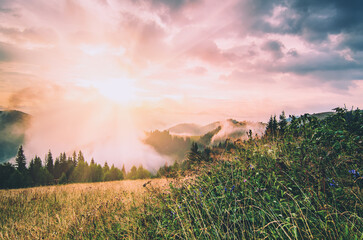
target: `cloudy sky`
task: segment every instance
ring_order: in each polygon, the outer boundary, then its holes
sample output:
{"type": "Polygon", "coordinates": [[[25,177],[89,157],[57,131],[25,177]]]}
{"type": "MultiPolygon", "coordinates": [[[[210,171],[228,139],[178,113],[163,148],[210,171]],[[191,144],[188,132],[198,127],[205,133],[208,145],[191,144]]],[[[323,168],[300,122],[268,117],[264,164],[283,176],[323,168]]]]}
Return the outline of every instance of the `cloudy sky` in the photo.
{"type": "Polygon", "coordinates": [[[279,113],[284,110],[289,114],[300,114],[310,112],[328,111],[337,106],[363,107],[363,2],[359,0],[223,0],[122,0],[0,0],[0,108],[19,109],[38,116],[64,112],[57,120],[88,111],[85,116],[93,119],[95,115],[87,115],[92,110],[113,112],[115,108],[126,109],[132,121],[146,129],[167,127],[180,122],[194,122],[205,123],[228,118],[266,121],[270,114],[279,113]]]}
{"type": "Polygon", "coordinates": [[[166,111],[170,108],[179,114],[205,114],[254,118],[259,118],[284,109],[293,113],[323,111],[342,105],[362,107],[363,93],[363,4],[360,0],[340,1],[325,0],[319,1],[285,0],[228,0],[224,1],[198,0],[155,0],[149,1],[83,0],[1,0],[0,5],[0,75],[1,107],[12,106],[30,111],[35,104],[35,97],[46,89],[48,93],[56,88],[68,95],[76,89],[95,92],[112,100],[124,104],[141,106],[166,111]],[[23,102],[14,98],[14,93],[23,97],[23,102]]]}

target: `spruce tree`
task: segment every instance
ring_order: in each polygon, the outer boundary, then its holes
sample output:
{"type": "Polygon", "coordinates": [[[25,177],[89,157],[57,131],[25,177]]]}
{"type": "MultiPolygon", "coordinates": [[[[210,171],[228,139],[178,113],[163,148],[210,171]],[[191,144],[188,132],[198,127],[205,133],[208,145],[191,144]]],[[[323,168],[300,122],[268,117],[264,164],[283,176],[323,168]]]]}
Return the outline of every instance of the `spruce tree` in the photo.
{"type": "Polygon", "coordinates": [[[278,128],[278,123],[276,119],[276,115],[274,115],[272,125],[273,137],[276,137],[278,128]]]}
{"type": "Polygon", "coordinates": [[[110,168],[109,167],[107,162],[105,162],[103,169],[105,175],[107,171],[108,172],[110,168]]]}
{"type": "Polygon", "coordinates": [[[126,177],[126,173],[125,166],[123,163],[122,170],[121,169],[122,172],[124,177],[126,177]]]}
{"type": "Polygon", "coordinates": [[[80,151],[79,151],[77,160],[79,164],[80,163],[82,162],[83,164],[85,161],[85,159],[82,152],[80,151]]]}
{"type": "Polygon", "coordinates": [[[57,157],[54,163],[53,174],[53,175],[55,179],[59,179],[61,175],[60,163],[60,159],[58,158],[57,157]]]}
{"type": "Polygon", "coordinates": [[[26,169],[26,160],[23,149],[22,145],[20,145],[20,146],[17,153],[15,161],[16,161],[16,164],[17,168],[20,172],[24,172],[26,169]]]}
{"type": "Polygon", "coordinates": [[[273,120],[272,115],[271,115],[268,122],[265,132],[265,135],[270,136],[272,136],[273,132],[273,120]]]}
{"type": "Polygon", "coordinates": [[[52,154],[50,150],[49,150],[47,155],[46,157],[45,164],[48,171],[50,173],[53,175],[54,173],[54,166],[52,154]]]}
{"type": "Polygon", "coordinates": [[[284,135],[285,129],[287,125],[287,120],[286,118],[285,113],[283,110],[281,114],[279,117],[279,124],[278,122],[279,127],[279,131],[281,135],[284,135]]]}
{"type": "Polygon", "coordinates": [[[73,159],[74,166],[77,166],[77,158],[76,151],[74,151],[72,155],[72,159],[73,159]]]}

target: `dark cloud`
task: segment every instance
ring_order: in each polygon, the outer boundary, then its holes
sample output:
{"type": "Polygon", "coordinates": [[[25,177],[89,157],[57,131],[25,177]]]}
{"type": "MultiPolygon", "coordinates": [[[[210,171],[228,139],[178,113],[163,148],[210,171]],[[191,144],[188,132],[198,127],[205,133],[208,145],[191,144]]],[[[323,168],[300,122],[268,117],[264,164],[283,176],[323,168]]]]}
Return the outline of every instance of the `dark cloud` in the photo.
{"type": "Polygon", "coordinates": [[[283,61],[260,62],[258,67],[266,71],[293,73],[300,75],[307,75],[319,82],[327,82],[336,89],[346,89],[353,84],[353,80],[363,80],[363,1],[359,0],[342,1],[338,0],[241,0],[239,4],[240,27],[242,36],[249,35],[257,37],[264,37],[268,34],[273,34],[274,38],[281,41],[269,40],[262,44],[261,49],[270,53],[276,59],[282,59],[283,61]],[[292,41],[286,43],[278,37],[291,36],[300,40],[310,49],[309,53],[304,53],[304,49],[295,48],[292,41]],[[291,49],[286,49],[286,55],[284,55],[284,43],[291,49]],[[330,36],[340,34],[335,38],[330,36]]]}
{"type": "MultiPolygon", "coordinates": [[[[341,47],[348,46],[349,46],[349,48],[355,52],[359,51],[363,51],[363,33],[357,33],[355,34],[351,34],[345,37],[344,41],[342,42],[341,47]]],[[[362,27],[363,29],[363,26],[362,27]]]]}
{"type": "Polygon", "coordinates": [[[298,57],[299,55],[296,49],[289,49],[289,52],[288,50],[287,55],[289,55],[294,57],[298,57]]]}
{"type": "Polygon", "coordinates": [[[327,82],[331,83],[333,87],[341,89],[346,89],[353,84],[352,80],[363,80],[363,70],[362,58],[358,57],[356,61],[351,61],[346,59],[338,54],[332,53],[321,55],[322,56],[312,55],[300,56],[282,64],[273,64],[265,68],[270,71],[279,72],[292,73],[300,75],[307,75],[311,76],[315,79],[319,79],[320,82],[327,82]]]}
{"type": "Polygon", "coordinates": [[[199,1],[201,0],[153,0],[149,1],[141,0],[131,0],[134,2],[140,2],[144,1],[148,3],[151,2],[152,5],[158,8],[161,6],[164,6],[168,8],[173,11],[176,10],[178,10],[191,3],[194,3],[199,1]]]}
{"type": "Polygon", "coordinates": [[[268,40],[263,44],[262,49],[271,53],[273,57],[273,58],[278,59],[283,57],[284,55],[282,51],[282,50],[284,47],[284,46],[280,41],[276,40],[268,40]]]}
{"type": "Polygon", "coordinates": [[[8,61],[10,60],[10,56],[9,55],[4,49],[0,47],[0,62],[8,61]]]}
{"type": "Polygon", "coordinates": [[[190,3],[196,2],[199,0],[152,0],[153,4],[158,6],[159,4],[164,5],[168,7],[173,10],[175,10],[179,9],[184,6],[190,3]]]}
{"type": "Polygon", "coordinates": [[[0,13],[9,13],[13,12],[13,10],[9,8],[1,8],[0,6],[0,13]]]}
{"type": "Polygon", "coordinates": [[[305,59],[302,62],[291,65],[289,64],[280,68],[285,72],[292,72],[300,74],[304,74],[313,72],[322,71],[326,71],[324,72],[331,71],[348,71],[356,69],[362,69],[363,65],[359,63],[346,60],[338,57],[337,59],[328,59],[324,58],[312,59],[311,58],[305,59]]]}
{"type": "Polygon", "coordinates": [[[12,57],[13,55],[11,49],[12,49],[10,45],[3,43],[0,42],[0,62],[5,62],[10,61],[14,58],[12,57]]]}
{"type": "Polygon", "coordinates": [[[310,42],[321,42],[326,40],[329,34],[335,34],[344,33],[347,38],[344,45],[356,50],[361,50],[361,44],[357,44],[361,38],[363,31],[363,1],[359,0],[341,1],[343,0],[322,0],[318,1],[312,0],[294,0],[290,1],[276,0],[249,0],[241,2],[241,6],[243,18],[243,24],[250,21],[247,31],[252,32],[290,34],[302,36],[306,40],[310,42]],[[277,22],[274,24],[268,21],[268,18],[273,16],[275,7],[280,7],[280,11],[277,17],[277,22]]]}

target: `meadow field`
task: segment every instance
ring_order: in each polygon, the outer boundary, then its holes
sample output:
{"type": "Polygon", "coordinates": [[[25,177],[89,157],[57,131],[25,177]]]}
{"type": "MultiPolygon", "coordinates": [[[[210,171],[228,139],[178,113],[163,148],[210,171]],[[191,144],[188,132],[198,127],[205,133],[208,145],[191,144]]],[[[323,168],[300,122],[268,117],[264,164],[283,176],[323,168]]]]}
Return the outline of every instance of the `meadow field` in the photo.
{"type": "MultiPolygon", "coordinates": [[[[148,189],[165,189],[171,180],[165,179],[159,179],[129,180],[95,183],[84,183],[53,186],[47,186],[24,189],[0,190],[0,239],[42,239],[91,238],[91,236],[98,236],[102,238],[117,237],[121,236],[111,234],[111,232],[117,232],[118,226],[125,225],[132,225],[132,219],[125,218],[125,212],[133,208],[139,207],[141,203],[145,201],[149,195],[148,189]]],[[[131,236],[132,238],[132,232],[125,234],[131,236]]]]}
{"type": "Polygon", "coordinates": [[[344,109],[337,109],[335,114],[321,120],[308,114],[294,118],[287,124],[282,120],[275,124],[272,118],[267,126],[265,135],[261,138],[249,136],[247,140],[225,141],[210,148],[200,149],[195,143],[184,162],[165,167],[159,172],[170,178],[165,178],[61,185],[0,191],[0,239],[7,239],[363,239],[363,195],[361,189],[363,185],[362,168],[363,138],[363,112],[359,110],[351,111],[344,109]]]}

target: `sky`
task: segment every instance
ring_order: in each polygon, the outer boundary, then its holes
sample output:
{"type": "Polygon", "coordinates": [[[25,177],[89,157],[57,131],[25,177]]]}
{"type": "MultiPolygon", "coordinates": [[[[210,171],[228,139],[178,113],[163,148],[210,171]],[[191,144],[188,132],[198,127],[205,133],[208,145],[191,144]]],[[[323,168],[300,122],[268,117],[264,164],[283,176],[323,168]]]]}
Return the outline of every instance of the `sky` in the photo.
{"type": "MultiPolygon", "coordinates": [[[[119,135],[135,136],[135,143],[144,130],[163,129],[182,122],[208,123],[229,118],[240,120],[267,121],[271,114],[278,114],[283,110],[288,114],[298,114],[328,111],[338,106],[363,108],[363,2],[359,0],[341,1],[337,0],[153,0],[0,0],[0,109],[17,109],[32,114],[36,120],[34,126],[30,131],[28,148],[30,152],[39,154],[49,148],[70,151],[72,145],[84,147],[99,143],[95,139],[111,139],[104,149],[110,148],[121,141],[119,135]]],[[[90,150],[90,154],[102,155],[90,150]]]]}

